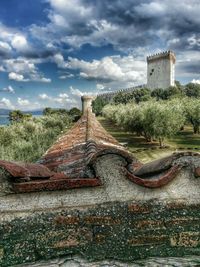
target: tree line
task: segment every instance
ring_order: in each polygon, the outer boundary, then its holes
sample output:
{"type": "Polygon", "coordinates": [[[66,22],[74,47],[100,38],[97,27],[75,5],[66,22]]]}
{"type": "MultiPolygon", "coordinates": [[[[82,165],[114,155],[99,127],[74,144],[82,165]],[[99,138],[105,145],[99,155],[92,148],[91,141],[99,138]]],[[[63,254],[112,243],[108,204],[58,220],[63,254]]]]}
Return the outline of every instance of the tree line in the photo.
{"type": "Polygon", "coordinates": [[[139,89],[129,93],[121,92],[117,93],[109,105],[108,103],[101,107],[101,112],[99,107],[99,113],[115,123],[127,131],[133,132],[139,136],[143,136],[147,142],[151,142],[153,140],[158,140],[160,145],[163,146],[164,140],[165,138],[173,136],[187,124],[191,124],[193,128],[193,134],[200,134],[200,85],[191,83],[184,87],[180,85],[176,87],[171,87],[167,89],[157,89],[150,91],[146,88],[139,89]]]}
{"type": "MultiPolygon", "coordinates": [[[[69,110],[64,109],[60,108],[56,109],[54,108],[46,107],[43,111],[43,115],[46,116],[58,115],[63,116],[70,116],[72,121],[73,122],[77,121],[81,116],[82,113],[81,112],[78,108],[74,107],[69,110]]],[[[9,112],[9,121],[12,123],[27,121],[31,119],[32,119],[32,114],[23,112],[20,110],[14,110],[9,112]]]]}
{"type": "Polygon", "coordinates": [[[133,102],[138,103],[154,99],[158,101],[163,100],[169,100],[173,98],[182,98],[187,97],[196,98],[200,98],[200,84],[192,83],[188,83],[188,84],[184,86],[179,83],[181,82],[176,81],[176,86],[172,86],[166,89],[158,88],[151,90],[147,88],[136,89],[131,92],[122,91],[115,94],[115,95],[110,102],[106,97],[98,96],[93,102],[93,111],[98,117],[98,115],[102,115],[102,111],[103,107],[111,102],[111,103],[116,104],[126,104],[130,102],[133,102]]]}

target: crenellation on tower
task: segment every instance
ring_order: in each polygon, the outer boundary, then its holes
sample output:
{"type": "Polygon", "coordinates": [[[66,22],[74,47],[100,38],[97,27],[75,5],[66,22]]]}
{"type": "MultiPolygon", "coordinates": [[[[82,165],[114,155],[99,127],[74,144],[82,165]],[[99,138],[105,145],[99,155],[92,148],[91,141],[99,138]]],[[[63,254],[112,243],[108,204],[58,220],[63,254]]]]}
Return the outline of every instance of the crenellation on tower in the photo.
{"type": "Polygon", "coordinates": [[[170,50],[167,51],[163,51],[165,52],[158,53],[148,56],[147,57],[147,62],[151,62],[155,60],[165,59],[169,59],[169,60],[173,61],[174,65],[176,61],[176,58],[174,52],[170,50]]]}

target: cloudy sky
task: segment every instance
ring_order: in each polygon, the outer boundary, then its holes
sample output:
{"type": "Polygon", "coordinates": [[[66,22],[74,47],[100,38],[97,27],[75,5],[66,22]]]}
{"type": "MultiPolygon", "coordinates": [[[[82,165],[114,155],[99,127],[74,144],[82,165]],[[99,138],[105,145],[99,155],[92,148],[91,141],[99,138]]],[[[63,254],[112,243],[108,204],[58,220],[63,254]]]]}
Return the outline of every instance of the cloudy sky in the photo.
{"type": "Polygon", "coordinates": [[[86,92],[97,93],[129,87],[146,83],[146,56],[155,53],[170,49],[174,51],[177,58],[175,79],[184,84],[193,81],[200,82],[200,0],[194,0],[110,0],[0,0],[0,108],[18,108],[23,110],[38,109],[48,106],[69,108],[80,104],[80,96],[86,92]]]}

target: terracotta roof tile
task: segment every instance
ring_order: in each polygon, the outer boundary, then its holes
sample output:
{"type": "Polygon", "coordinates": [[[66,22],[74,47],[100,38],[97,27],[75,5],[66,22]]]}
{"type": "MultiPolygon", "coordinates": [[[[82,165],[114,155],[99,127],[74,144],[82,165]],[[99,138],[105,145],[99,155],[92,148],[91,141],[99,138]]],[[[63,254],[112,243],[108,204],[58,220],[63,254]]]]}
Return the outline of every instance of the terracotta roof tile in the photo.
{"type": "Polygon", "coordinates": [[[84,178],[84,173],[86,168],[93,156],[102,151],[106,148],[111,147],[115,148],[115,153],[125,153],[127,158],[131,158],[129,153],[105,130],[97,120],[95,116],[92,112],[88,111],[87,113],[83,115],[79,121],[75,124],[71,130],[58,139],[56,143],[52,145],[39,162],[47,167],[51,170],[57,172],[61,171],[66,174],[72,176],[77,175],[84,178]]]}

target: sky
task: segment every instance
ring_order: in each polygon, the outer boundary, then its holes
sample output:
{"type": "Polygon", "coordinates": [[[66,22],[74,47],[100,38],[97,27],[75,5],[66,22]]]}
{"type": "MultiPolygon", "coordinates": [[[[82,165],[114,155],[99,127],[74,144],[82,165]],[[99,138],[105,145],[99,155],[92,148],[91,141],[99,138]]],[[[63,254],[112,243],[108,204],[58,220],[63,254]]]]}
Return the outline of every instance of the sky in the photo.
{"type": "Polygon", "coordinates": [[[200,0],[194,0],[111,0],[1,0],[0,5],[0,108],[30,110],[43,109],[44,107],[65,108],[69,109],[75,106],[80,107],[80,96],[87,94],[96,94],[143,84],[146,84],[146,56],[168,50],[174,51],[176,55],[175,79],[184,84],[191,82],[200,83],[200,0]]]}

